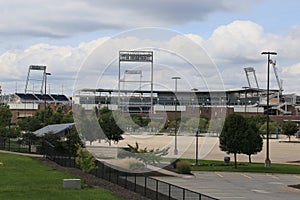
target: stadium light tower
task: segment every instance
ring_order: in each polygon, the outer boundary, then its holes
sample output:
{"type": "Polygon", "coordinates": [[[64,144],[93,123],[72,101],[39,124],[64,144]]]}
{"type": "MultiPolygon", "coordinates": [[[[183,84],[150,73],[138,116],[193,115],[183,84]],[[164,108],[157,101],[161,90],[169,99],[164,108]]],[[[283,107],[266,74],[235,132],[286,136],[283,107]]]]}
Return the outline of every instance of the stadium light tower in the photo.
{"type": "Polygon", "coordinates": [[[177,140],[177,93],[176,95],[177,91],[177,80],[182,78],[180,77],[172,77],[173,80],[175,80],[175,131],[174,129],[175,135],[175,144],[174,151],[174,155],[178,155],[177,140]]]}
{"type": "Polygon", "coordinates": [[[269,80],[270,68],[270,64],[271,58],[270,60],[270,55],[277,55],[277,53],[275,52],[263,52],[260,54],[264,55],[268,55],[267,59],[267,133],[266,150],[266,154],[265,167],[268,168],[271,166],[271,161],[269,157],[269,80]]]}

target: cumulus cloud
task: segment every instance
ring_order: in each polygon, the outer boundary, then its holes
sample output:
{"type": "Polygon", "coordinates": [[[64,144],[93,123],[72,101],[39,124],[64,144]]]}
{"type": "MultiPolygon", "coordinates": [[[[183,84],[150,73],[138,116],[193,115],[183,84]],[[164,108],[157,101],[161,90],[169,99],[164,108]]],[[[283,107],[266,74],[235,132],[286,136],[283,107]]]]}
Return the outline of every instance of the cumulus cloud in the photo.
{"type": "MultiPolygon", "coordinates": [[[[50,80],[54,84],[63,85],[73,85],[77,72],[82,64],[91,66],[86,70],[81,70],[81,77],[87,80],[93,80],[87,86],[105,87],[110,88],[116,86],[118,65],[117,60],[119,50],[130,50],[138,48],[155,50],[155,64],[156,70],[160,70],[155,77],[155,81],[161,83],[161,88],[173,88],[173,83],[169,77],[180,74],[184,76],[179,89],[190,89],[194,87],[201,89],[207,89],[205,81],[212,83],[218,78],[217,74],[220,72],[227,89],[238,88],[247,85],[246,77],[243,70],[244,67],[255,67],[261,89],[266,87],[266,72],[267,58],[259,54],[263,51],[270,50],[278,52],[278,56],[271,58],[276,59],[280,78],[284,80],[284,88],[286,92],[296,92],[300,94],[298,86],[300,83],[297,78],[300,74],[299,55],[300,51],[299,47],[300,41],[295,35],[299,28],[293,28],[284,35],[278,35],[266,33],[260,25],[250,21],[235,21],[229,24],[218,27],[208,39],[204,39],[200,36],[194,34],[180,35],[172,33],[165,38],[166,34],[156,35],[159,38],[151,37],[151,29],[138,31],[133,35],[128,34],[122,37],[109,38],[105,37],[73,47],[69,46],[58,46],[46,44],[36,44],[29,47],[24,50],[4,52],[0,57],[0,67],[2,71],[0,75],[0,80],[3,82],[25,81],[28,66],[32,64],[46,64],[53,75],[50,80]],[[208,63],[204,58],[211,57],[217,65],[217,70],[211,71],[213,65],[208,63]],[[201,67],[195,71],[188,61],[201,67]],[[207,55],[204,52],[200,54],[195,50],[203,48],[206,50],[207,55]],[[95,51],[99,53],[90,55],[90,53],[95,51]],[[96,48],[100,45],[104,45],[100,49],[96,48]]],[[[271,88],[277,87],[275,78],[271,68],[271,88]]],[[[137,65],[132,68],[138,68],[142,66],[137,65]]],[[[216,84],[216,89],[220,86],[216,84]]]]}

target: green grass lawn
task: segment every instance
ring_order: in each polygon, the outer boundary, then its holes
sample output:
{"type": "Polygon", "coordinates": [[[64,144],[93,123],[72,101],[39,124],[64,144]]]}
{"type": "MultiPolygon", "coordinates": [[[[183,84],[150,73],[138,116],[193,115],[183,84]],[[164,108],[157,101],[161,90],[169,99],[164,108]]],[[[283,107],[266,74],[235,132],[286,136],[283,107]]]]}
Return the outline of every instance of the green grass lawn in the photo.
{"type": "MultiPolygon", "coordinates": [[[[251,164],[244,162],[238,162],[238,165],[236,170],[234,167],[234,163],[232,160],[229,165],[225,165],[223,161],[203,160],[199,160],[198,164],[200,165],[198,166],[192,166],[192,170],[195,171],[214,171],[235,172],[246,172],[267,173],[272,173],[293,174],[300,174],[300,165],[280,164],[271,164],[271,168],[266,168],[264,167],[264,163],[251,163],[251,164]]],[[[194,165],[196,160],[192,159],[181,159],[183,160],[187,160],[194,165]]]]}
{"type": "Polygon", "coordinates": [[[56,170],[47,166],[45,166],[34,159],[29,157],[10,154],[0,153],[0,160],[3,164],[0,168],[0,199],[11,200],[24,200],[28,199],[33,200],[45,200],[49,199],[58,200],[62,199],[66,200],[70,199],[74,200],[85,199],[83,200],[95,199],[108,200],[123,199],[106,190],[96,187],[84,185],[82,189],[62,189],[62,180],[66,178],[79,178],[56,170]]]}

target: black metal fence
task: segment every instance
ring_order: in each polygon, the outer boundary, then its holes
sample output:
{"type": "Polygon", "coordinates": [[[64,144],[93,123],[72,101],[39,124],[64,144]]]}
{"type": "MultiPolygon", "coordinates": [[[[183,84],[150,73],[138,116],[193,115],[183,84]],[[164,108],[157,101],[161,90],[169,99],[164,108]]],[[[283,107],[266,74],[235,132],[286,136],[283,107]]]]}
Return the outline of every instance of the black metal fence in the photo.
{"type": "Polygon", "coordinates": [[[21,140],[17,138],[1,137],[0,138],[0,150],[4,150],[17,152],[26,153],[40,153],[42,152],[41,145],[39,144],[33,143],[30,141],[21,140]]]}
{"type": "MultiPolygon", "coordinates": [[[[162,181],[156,179],[152,177],[146,176],[142,174],[132,173],[125,172],[114,169],[106,165],[102,162],[96,159],[95,163],[97,168],[90,173],[97,177],[101,178],[135,192],[140,194],[148,198],[156,200],[173,200],[177,199],[184,200],[217,200],[217,199],[191,190],[162,181]]],[[[57,154],[52,147],[48,145],[45,149],[45,155],[48,159],[52,160],[62,166],[75,168],[79,168],[75,161],[76,157],[71,155],[67,155],[57,154]]]]}

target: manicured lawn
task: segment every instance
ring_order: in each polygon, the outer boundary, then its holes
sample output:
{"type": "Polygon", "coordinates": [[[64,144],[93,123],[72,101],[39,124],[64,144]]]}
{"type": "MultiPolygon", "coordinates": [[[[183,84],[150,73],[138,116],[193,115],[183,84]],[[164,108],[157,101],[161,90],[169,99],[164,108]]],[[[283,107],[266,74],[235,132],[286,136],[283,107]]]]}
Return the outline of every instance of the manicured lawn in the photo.
{"type": "Polygon", "coordinates": [[[75,200],[83,199],[85,200],[94,199],[113,200],[122,199],[109,191],[96,187],[85,185],[84,184],[83,189],[62,189],[62,180],[66,178],[78,178],[43,165],[36,160],[29,157],[10,154],[0,153],[0,160],[3,164],[0,168],[0,199],[11,200],[24,200],[28,199],[33,200],[48,199],[59,200],[61,199],[66,200],[70,199],[75,200]]]}
{"type": "MultiPolygon", "coordinates": [[[[293,174],[300,174],[300,165],[280,164],[276,164],[272,163],[270,168],[266,168],[264,167],[264,163],[251,163],[251,164],[243,162],[238,162],[238,165],[236,170],[234,167],[234,163],[230,161],[230,165],[225,165],[223,161],[202,160],[199,160],[199,166],[193,166],[192,169],[194,171],[216,171],[237,172],[245,172],[266,173],[272,173],[293,174]]],[[[191,159],[184,159],[182,160],[187,160],[193,164],[195,164],[195,160],[191,159]]]]}

